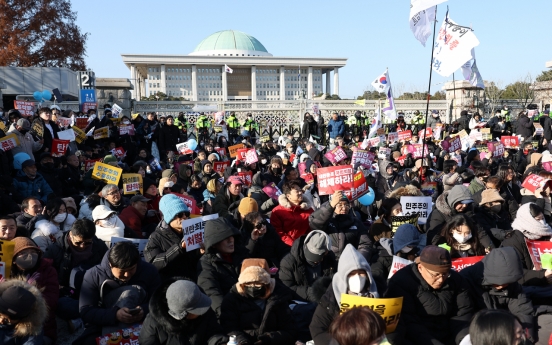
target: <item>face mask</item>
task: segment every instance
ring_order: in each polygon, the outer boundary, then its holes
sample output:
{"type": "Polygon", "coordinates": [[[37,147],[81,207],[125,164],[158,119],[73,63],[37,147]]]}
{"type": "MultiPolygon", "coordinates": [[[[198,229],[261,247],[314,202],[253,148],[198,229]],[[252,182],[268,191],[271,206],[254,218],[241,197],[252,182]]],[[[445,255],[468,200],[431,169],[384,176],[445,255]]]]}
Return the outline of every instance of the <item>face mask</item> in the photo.
{"type": "Polygon", "coordinates": [[[266,159],[262,159],[261,162],[263,165],[267,163],[267,160],[266,159]]]}
{"type": "Polygon", "coordinates": [[[274,168],[273,171],[276,175],[281,175],[282,171],[282,168],[274,168]]]}
{"type": "Polygon", "coordinates": [[[24,270],[27,270],[32,268],[36,265],[38,258],[38,253],[29,253],[31,254],[22,255],[18,256],[15,260],[15,262],[17,266],[24,270]]]}
{"type": "Polygon", "coordinates": [[[146,172],[147,174],[151,174],[151,169],[148,167],[147,166],[146,172]]]}
{"type": "Polygon", "coordinates": [[[501,211],[501,207],[503,206],[500,205],[494,205],[490,207],[490,210],[494,213],[499,213],[501,211]]]}
{"type": "Polygon", "coordinates": [[[61,214],[57,214],[53,219],[53,221],[57,223],[61,223],[64,222],[67,217],[67,213],[59,213],[61,214]]]}
{"type": "Polygon", "coordinates": [[[462,244],[466,242],[472,238],[472,234],[471,233],[465,237],[460,234],[455,234],[457,233],[453,234],[453,238],[459,243],[462,244]]]}
{"type": "Polygon", "coordinates": [[[54,169],[54,163],[46,163],[45,162],[44,167],[50,170],[54,169]]]}
{"type": "Polygon", "coordinates": [[[264,295],[265,293],[265,289],[264,287],[246,286],[245,285],[244,289],[247,295],[253,298],[258,298],[264,295]]]}
{"type": "Polygon", "coordinates": [[[124,123],[122,124],[127,124],[125,125],[130,124],[130,122],[126,120],[122,122],[124,123]]]}
{"type": "Polygon", "coordinates": [[[405,213],[401,212],[396,215],[397,216],[404,216],[404,214],[405,213]]]}
{"type": "Polygon", "coordinates": [[[349,290],[355,293],[361,293],[365,285],[366,281],[366,277],[357,274],[348,278],[348,280],[349,290]]]}
{"type": "Polygon", "coordinates": [[[204,144],[204,142],[200,142],[200,145],[203,146],[204,144]]]}
{"type": "Polygon", "coordinates": [[[117,221],[118,217],[114,216],[110,216],[109,218],[102,220],[101,221],[101,226],[107,228],[113,228],[117,225],[117,221]]]}

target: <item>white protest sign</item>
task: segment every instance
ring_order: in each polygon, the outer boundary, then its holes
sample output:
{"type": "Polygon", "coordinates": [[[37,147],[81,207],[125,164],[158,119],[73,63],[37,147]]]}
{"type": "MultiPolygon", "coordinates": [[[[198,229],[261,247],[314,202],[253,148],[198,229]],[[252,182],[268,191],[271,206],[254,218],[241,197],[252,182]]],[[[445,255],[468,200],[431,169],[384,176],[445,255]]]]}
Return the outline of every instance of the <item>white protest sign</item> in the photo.
{"type": "Polygon", "coordinates": [[[411,261],[397,256],[393,256],[393,259],[391,267],[387,279],[389,279],[398,271],[404,267],[405,267],[413,263],[412,261],[411,261]]]}
{"type": "Polygon", "coordinates": [[[421,224],[425,224],[428,216],[432,210],[432,198],[429,196],[401,196],[400,201],[402,208],[404,216],[408,216],[414,214],[419,214],[418,223],[421,224]]]}
{"type": "Polygon", "coordinates": [[[68,140],[71,142],[75,141],[76,137],[75,136],[74,130],[71,128],[66,130],[58,132],[58,138],[62,140],[68,140]]]}
{"type": "Polygon", "coordinates": [[[117,104],[113,104],[112,108],[112,117],[114,118],[118,118],[123,109],[119,106],[117,104]]]}
{"type": "Polygon", "coordinates": [[[121,242],[130,242],[134,244],[138,250],[143,261],[144,259],[145,261],[144,257],[143,252],[148,241],[148,239],[141,239],[129,238],[115,237],[111,237],[111,247],[113,247],[116,243],[121,242]]]}
{"type": "Polygon", "coordinates": [[[251,149],[247,151],[246,156],[246,160],[245,162],[247,165],[255,163],[258,161],[258,157],[256,152],[255,149],[251,149]]]}
{"type": "Polygon", "coordinates": [[[193,250],[200,248],[200,247],[204,240],[204,230],[206,220],[218,219],[218,214],[211,215],[189,219],[182,222],[183,240],[186,244],[186,252],[193,250]]]}

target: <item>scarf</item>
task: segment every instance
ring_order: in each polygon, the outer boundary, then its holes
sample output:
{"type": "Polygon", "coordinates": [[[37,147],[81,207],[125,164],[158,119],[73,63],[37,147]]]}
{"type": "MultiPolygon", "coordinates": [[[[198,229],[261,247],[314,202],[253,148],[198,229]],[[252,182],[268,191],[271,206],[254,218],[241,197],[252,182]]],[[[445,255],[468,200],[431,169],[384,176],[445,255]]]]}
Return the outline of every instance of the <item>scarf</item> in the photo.
{"type": "Polygon", "coordinates": [[[93,245],[90,245],[86,247],[83,251],[78,251],[72,244],[69,239],[69,236],[66,236],[66,241],[71,253],[71,263],[72,267],[76,267],[77,266],[81,263],[89,259],[92,255],[92,249],[93,245]]]}
{"type": "Polygon", "coordinates": [[[538,221],[530,214],[529,207],[530,203],[526,203],[519,208],[517,214],[516,218],[512,224],[512,228],[521,232],[527,238],[531,240],[538,240],[543,237],[548,236],[552,236],[552,230],[548,224],[544,224],[538,221]]]}

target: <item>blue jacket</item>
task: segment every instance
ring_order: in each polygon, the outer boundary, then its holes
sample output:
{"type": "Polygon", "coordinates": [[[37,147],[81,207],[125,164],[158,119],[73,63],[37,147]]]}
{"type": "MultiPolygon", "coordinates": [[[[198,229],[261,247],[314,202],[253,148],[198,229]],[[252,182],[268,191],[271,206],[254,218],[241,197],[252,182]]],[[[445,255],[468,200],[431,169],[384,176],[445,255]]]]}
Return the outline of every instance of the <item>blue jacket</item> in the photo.
{"type": "Polygon", "coordinates": [[[149,300],[153,293],[161,284],[161,280],[157,269],[151,264],[142,260],[139,261],[136,272],[128,282],[124,283],[115,279],[110,269],[108,258],[111,248],[105,254],[100,264],[93,267],[86,272],[84,278],[79,299],[79,308],[82,320],[85,324],[89,324],[97,326],[104,326],[117,325],[118,321],[115,316],[119,308],[115,307],[108,309],[100,306],[101,304],[100,292],[102,285],[106,280],[110,280],[119,286],[130,285],[136,285],[140,286],[146,291],[147,295],[146,299],[142,305],[140,305],[146,316],[149,311],[149,300]]]}
{"type": "Polygon", "coordinates": [[[16,176],[13,180],[13,184],[15,189],[20,195],[24,199],[31,196],[34,196],[45,202],[47,201],[47,196],[54,192],[41,174],[37,172],[36,176],[34,180],[29,179],[23,171],[19,170],[16,176]]]}
{"type": "Polygon", "coordinates": [[[339,119],[336,121],[332,119],[329,122],[327,127],[329,135],[331,139],[335,139],[338,136],[343,136],[345,131],[345,126],[343,120],[339,119]]]}

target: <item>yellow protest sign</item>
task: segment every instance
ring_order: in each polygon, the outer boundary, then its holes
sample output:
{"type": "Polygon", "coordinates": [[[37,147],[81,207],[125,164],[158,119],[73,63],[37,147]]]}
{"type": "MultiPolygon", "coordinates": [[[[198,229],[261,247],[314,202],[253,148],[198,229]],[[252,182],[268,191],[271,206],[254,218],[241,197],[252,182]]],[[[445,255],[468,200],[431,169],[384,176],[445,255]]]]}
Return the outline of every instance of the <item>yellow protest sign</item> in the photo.
{"type": "Polygon", "coordinates": [[[123,190],[125,195],[128,194],[137,194],[135,193],[139,191],[143,196],[143,183],[142,176],[139,174],[122,174],[123,190]]]}
{"type": "Polygon", "coordinates": [[[270,141],[270,136],[268,135],[264,135],[266,136],[261,136],[260,138],[260,142],[263,143],[270,141]]]}
{"type": "Polygon", "coordinates": [[[73,129],[75,136],[75,141],[80,144],[81,143],[86,139],[86,133],[81,129],[77,126],[76,125],[71,128],[73,129]]]}
{"type": "Polygon", "coordinates": [[[245,147],[245,145],[240,143],[229,147],[228,148],[230,155],[231,158],[235,158],[237,154],[238,150],[245,147]]]}
{"type": "Polygon", "coordinates": [[[107,126],[95,130],[94,133],[94,140],[103,139],[108,138],[109,133],[109,129],[107,126]]]}
{"type": "Polygon", "coordinates": [[[92,177],[99,180],[102,180],[109,184],[113,184],[118,185],[120,179],[122,174],[122,169],[111,165],[98,162],[95,162],[94,168],[92,173],[92,177]]]}
{"type": "Polygon", "coordinates": [[[5,132],[6,132],[6,128],[5,124],[1,121],[0,122],[0,130],[4,131],[5,132]]]}
{"type": "Polygon", "coordinates": [[[399,320],[402,308],[403,297],[391,298],[370,298],[345,294],[341,294],[340,313],[343,313],[354,307],[364,306],[371,309],[382,317],[386,324],[386,333],[391,333],[395,331],[399,320]]]}
{"type": "Polygon", "coordinates": [[[223,129],[221,125],[217,125],[213,126],[213,128],[216,133],[219,133],[223,131],[223,129]]]}
{"type": "Polygon", "coordinates": [[[11,275],[11,268],[13,260],[13,256],[15,243],[12,241],[8,241],[0,240],[0,279],[3,278],[8,279],[11,275]]]}
{"type": "Polygon", "coordinates": [[[14,133],[5,136],[1,138],[0,139],[0,149],[4,151],[5,152],[10,150],[20,145],[19,141],[17,137],[14,133]]]}
{"type": "Polygon", "coordinates": [[[131,114],[131,116],[133,120],[137,118],[140,114],[141,113],[134,113],[136,114],[131,114]]]}

